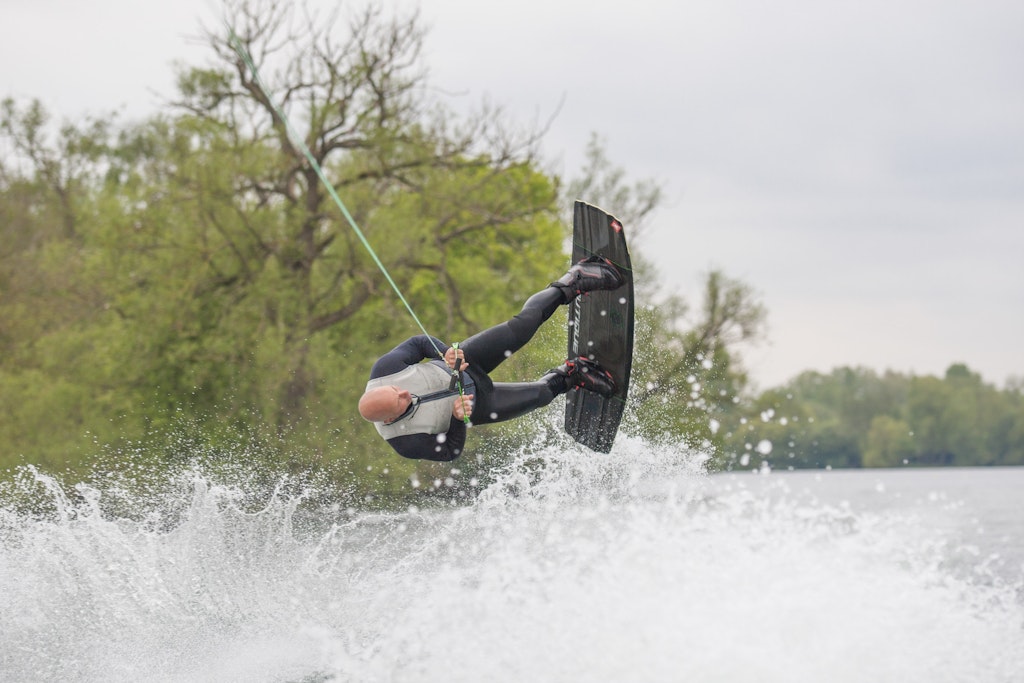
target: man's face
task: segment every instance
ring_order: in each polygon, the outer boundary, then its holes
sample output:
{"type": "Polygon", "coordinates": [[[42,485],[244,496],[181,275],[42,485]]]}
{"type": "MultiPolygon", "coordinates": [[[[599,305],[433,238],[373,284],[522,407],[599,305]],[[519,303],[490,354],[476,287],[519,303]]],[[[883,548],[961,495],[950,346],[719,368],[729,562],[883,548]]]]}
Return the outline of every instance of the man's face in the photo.
{"type": "Polygon", "coordinates": [[[395,386],[386,386],[381,389],[386,390],[384,404],[388,409],[388,413],[384,422],[387,424],[392,423],[405,413],[412,401],[412,397],[409,391],[395,386]]]}

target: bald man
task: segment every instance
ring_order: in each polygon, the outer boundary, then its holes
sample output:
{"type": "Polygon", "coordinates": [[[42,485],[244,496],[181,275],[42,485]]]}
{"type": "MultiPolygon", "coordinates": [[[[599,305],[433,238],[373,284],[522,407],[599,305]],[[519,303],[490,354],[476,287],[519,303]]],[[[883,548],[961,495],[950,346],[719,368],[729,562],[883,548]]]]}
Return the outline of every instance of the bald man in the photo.
{"type": "Polygon", "coordinates": [[[559,307],[588,291],[617,289],[625,281],[611,262],[595,256],[576,263],[562,278],[530,297],[516,317],[468,338],[456,349],[436,338],[420,335],[407,339],[376,361],[371,370],[369,382],[358,406],[361,417],[375,424],[377,431],[397,453],[406,458],[451,461],[462,453],[466,436],[466,417],[476,425],[510,420],[549,404],[555,397],[575,388],[610,396],[616,390],[613,378],[596,363],[585,358],[570,359],[534,382],[493,383],[488,375],[506,358],[524,346],[559,307]],[[462,376],[462,395],[454,380],[455,376],[462,376]]]}

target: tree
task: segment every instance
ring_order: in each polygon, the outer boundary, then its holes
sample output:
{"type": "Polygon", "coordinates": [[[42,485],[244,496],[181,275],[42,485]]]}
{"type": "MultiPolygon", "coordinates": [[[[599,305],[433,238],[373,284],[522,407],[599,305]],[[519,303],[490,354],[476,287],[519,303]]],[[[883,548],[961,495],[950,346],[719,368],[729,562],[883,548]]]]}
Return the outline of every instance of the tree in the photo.
{"type": "MultiPolygon", "coordinates": [[[[99,392],[132,405],[142,419],[123,433],[129,440],[181,420],[237,443],[239,433],[308,457],[371,459],[386,448],[353,413],[372,359],[417,329],[376,266],[331,202],[311,165],[286,133],[275,105],[291,120],[430,333],[455,340],[513,313],[524,298],[565,264],[560,254],[564,233],[555,213],[556,183],[536,168],[538,132],[510,135],[496,111],[459,119],[430,99],[417,63],[421,34],[414,17],[391,21],[375,8],[353,17],[340,41],[327,23],[307,14],[301,22],[288,5],[273,2],[230,4],[230,22],[270,85],[260,90],[223,33],[207,34],[217,62],[212,68],[182,70],[178,98],[164,113],[118,131],[85,167],[91,182],[74,186],[82,195],[65,204],[46,193],[46,211],[69,210],[76,243],[61,235],[46,236],[45,244],[82,264],[64,271],[63,289],[91,297],[72,330],[66,317],[51,342],[74,366],[39,370],[63,377],[66,383],[15,375],[26,425],[45,408],[25,399],[25,392],[49,385],[81,406],[99,392]]],[[[5,165],[3,211],[28,216],[8,190],[16,189],[26,201],[44,197],[47,163],[26,164],[31,177],[5,165]]],[[[101,403],[69,428],[80,435],[108,409],[121,415],[123,406],[101,403]]],[[[8,336],[23,355],[41,359],[20,328],[8,336]]],[[[46,290],[40,304],[58,301],[57,286],[46,290]]],[[[401,463],[392,478],[402,476],[415,465],[401,463]]]]}
{"type": "Polygon", "coordinates": [[[581,175],[569,184],[565,207],[575,197],[605,207],[629,228],[637,303],[632,386],[625,420],[647,439],[682,441],[694,446],[721,450],[727,429],[720,426],[730,422],[748,378],[738,364],[738,345],[758,340],[763,333],[766,312],[751,287],[716,270],[705,275],[704,298],[693,317],[690,304],[677,295],[661,291],[658,273],[639,248],[649,221],[662,199],[662,189],[653,179],[629,182],[625,170],[608,159],[602,139],[595,135],[590,138],[581,175]]]}
{"type": "Polygon", "coordinates": [[[95,198],[104,176],[102,160],[110,141],[110,119],[86,118],[80,126],[65,124],[55,131],[49,115],[37,100],[22,107],[9,98],[0,105],[0,137],[9,148],[0,173],[0,231],[5,247],[0,253],[0,430],[0,442],[5,444],[4,460],[10,464],[25,455],[40,463],[57,465],[80,450],[84,430],[106,439],[116,430],[123,409],[134,402],[131,393],[111,391],[111,366],[94,358],[95,347],[109,347],[111,335],[91,322],[105,313],[107,276],[96,269],[96,251],[91,236],[104,219],[95,198]]]}
{"type": "MultiPolygon", "coordinates": [[[[11,145],[13,163],[25,165],[39,188],[55,200],[50,206],[56,220],[39,222],[33,231],[13,230],[21,240],[30,239],[37,245],[51,233],[73,239],[78,233],[79,204],[97,179],[96,161],[105,153],[112,118],[87,117],[84,125],[78,127],[66,124],[61,127],[54,141],[48,141],[50,117],[37,99],[21,109],[12,98],[5,98],[0,105],[0,133],[11,145]]],[[[12,174],[22,175],[15,167],[3,169],[3,184],[9,185],[12,174]]]]}
{"type": "Polygon", "coordinates": [[[801,374],[782,389],[765,391],[745,412],[741,439],[732,445],[734,452],[765,439],[789,445],[785,458],[780,458],[776,448],[766,460],[773,466],[784,464],[796,467],[838,467],[918,465],[1004,465],[1021,463],[1020,424],[1024,424],[1020,394],[1011,388],[1001,392],[983,382],[980,376],[961,364],[953,364],[942,377],[917,377],[888,372],[881,375],[865,368],[837,368],[827,375],[811,372],[801,374]],[[779,420],[756,420],[757,413],[788,416],[784,427],[779,420]]]}
{"type": "Polygon", "coordinates": [[[909,425],[903,420],[886,415],[878,415],[872,420],[862,458],[862,464],[866,467],[891,467],[907,464],[914,458],[915,450],[913,435],[909,425]]]}
{"type": "MultiPolygon", "coordinates": [[[[515,137],[500,128],[500,120],[485,114],[454,128],[451,115],[420,97],[426,90],[418,60],[423,36],[414,17],[389,20],[378,7],[353,16],[340,43],[333,32],[337,15],[323,21],[308,12],[299,20],[289,3],[271,2],[228,3],[233,32],[268,83],[264,92],[226,34],[208,31],[207,38],[221,66],[182,73],[180,108],[187,112],[193,156],[212,156],[179,172],[177,180],[194,191],[196,213],[220,249],[213,288],[234,288],[239,298],[252,294],[264,279],[271,281],[267,291],[287,291],[289,299],[263,302],[267,326],[279,330],[280,383],[277,422],[283,428],[298,419],[315,390],[316,374],[311,365],[313,338],[355,317],[370,301],[389,294],[383,279],[334,208],[313,166],[287,133],[285,116],[302,129],[300,135],[316,163],[326,171],[403,291],[446,300],[443,320],[426,315],[436,334],[450,334],[460,324],[474,323],[464,305],[466,284],[451,261],[486,252],[499,238],[522,240],[523,227],[539,222],[552,226],[553,194],[541,183],[528,184],[537,137],[515,137]],[[211,157],[223,151],[236,160],[230,173],[222,169],[211,188],[211,157]],[[215,211],[210,204],[234,196],[232,211],[215,211]]],[[[413,302],[421,309],[431,306],[428,299],[413,302]]]]}
{"type": "MultiPolygon", "coordinates": [[[[570,181],[561,205],[567,207],[564,217],[568,223],[572,218],[572,200],[582,199],[592,204],[599,205],[611,212],[624,224],[629,226],[631,239],[636,243],[641,241],[650,219],[662,201],[663,191],[660,185],[652,179],[639,180],[628,185],[626,169],[616,165],[608,158],[605,146],[605,140],[593,132],[585,150],[584,164],[579,176],[570,181]]],[[[631,255],[642,270],[650,267],[638,252],[631,255]]],[[[642,289],[651,287],[652,278],[640,277],[636,285],[642,289]]]]}
{"type": "Polygon", "coordinates": [[[704,297],[699,315],[689,329],[681,329],[687,320],[681,302],[671,299],[662,306],[650,306],[644,311],[637,346],[650,352],[635,356],[636,386],[631,407],[644,434],[652,438],[682,438],[692,445],[722,449],[724,435],[735,422],[736,410],[748,378],[738,363],[736,348],[739,344],[756,340],[762,333],[765,313],[751,287],[716,270],[706,275],[704,297]],[[719,425],[727,425],[721,433],[719,425]]]}

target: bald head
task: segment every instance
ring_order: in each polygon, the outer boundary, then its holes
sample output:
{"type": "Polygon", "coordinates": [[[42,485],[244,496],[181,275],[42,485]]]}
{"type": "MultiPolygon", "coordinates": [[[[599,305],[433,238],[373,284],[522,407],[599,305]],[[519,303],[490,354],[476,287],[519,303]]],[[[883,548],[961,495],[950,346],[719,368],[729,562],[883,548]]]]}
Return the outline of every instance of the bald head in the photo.
{"type": "Polygon", "coordinates": [[[358,409],[361,416],[367,421],[388,423],[395,420],[403,414],[408,408],[412,399],[410,392],[395,386],[389,385],[368,390],[360,399],[358,409]]]}

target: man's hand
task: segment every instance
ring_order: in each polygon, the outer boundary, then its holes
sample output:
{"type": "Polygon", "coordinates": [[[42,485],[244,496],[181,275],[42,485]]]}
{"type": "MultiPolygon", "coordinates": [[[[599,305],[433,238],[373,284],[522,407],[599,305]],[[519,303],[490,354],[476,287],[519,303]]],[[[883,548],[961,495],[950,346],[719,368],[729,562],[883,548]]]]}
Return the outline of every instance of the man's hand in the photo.
{"type": "Polygon", "coordinates": [[[464,359],[464,353],[462,349],[449,348],[445,353],[444,358],[445,361],[450,368],[455,369],[456,359],[460,359],[461,363],[460,369],[464,369],[469,366],[464,359]]]}
{"type": "Polygon", "coordinates": [[[465,394],[467,395],[455,397],[453,407],[452,414],[454,418],[461,421],[468,417],[470,417],[472,412],[474,395],[470,394],[465,394]]]}

